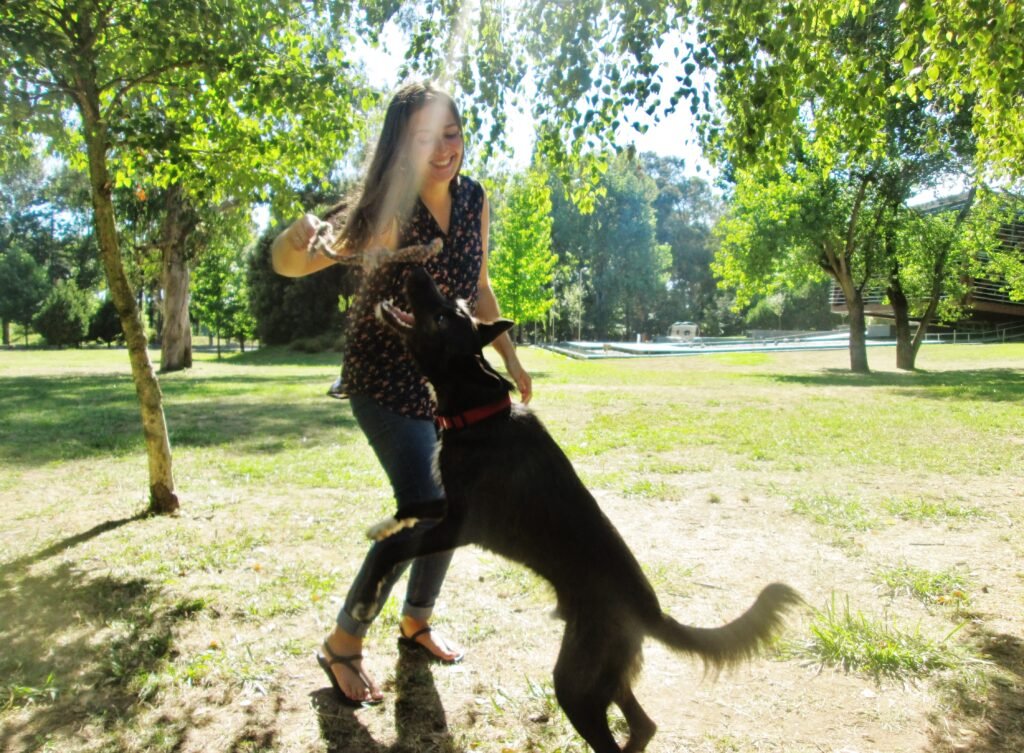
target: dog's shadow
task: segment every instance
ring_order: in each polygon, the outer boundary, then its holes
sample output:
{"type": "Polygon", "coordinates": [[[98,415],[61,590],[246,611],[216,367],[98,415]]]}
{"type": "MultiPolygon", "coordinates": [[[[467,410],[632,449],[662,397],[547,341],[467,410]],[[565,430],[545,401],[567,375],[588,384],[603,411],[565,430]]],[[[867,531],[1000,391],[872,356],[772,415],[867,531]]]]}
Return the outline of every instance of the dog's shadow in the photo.
{"type": "Polygon", "coordinates": [[[311,694],[313,705],[317,713],[322,737],[331,753],[462,753],[462,749],[456,747],[449,731],[445,711],[435,685],[429,659],[418,652],[400,650],[396,669],[395,684],[383,708],[353,709],[338,703],[333,687],[325,687],[311,694]],[[388,708],[394,709],[397,739],[392,745],[384,745],[377,741],[359,718],[365,714],[386,713],[388,708]]]}

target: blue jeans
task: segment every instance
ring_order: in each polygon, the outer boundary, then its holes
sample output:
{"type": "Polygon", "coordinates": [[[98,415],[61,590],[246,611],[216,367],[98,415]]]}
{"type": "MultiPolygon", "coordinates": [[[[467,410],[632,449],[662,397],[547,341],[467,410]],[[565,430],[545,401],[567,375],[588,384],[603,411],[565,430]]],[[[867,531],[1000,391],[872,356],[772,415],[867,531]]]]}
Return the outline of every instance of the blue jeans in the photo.
{"type": "MultiPolygon", "coordinates": [[[[393,412],[367,396],[351,395],[350,402],[353,415],[370,444],[389,479],[399,508],[444,498],[444,490],[433,468],[438,445],[438,438],[433,421],[407,417],[393,412]]],[[[403,614],[425,621],[430,617],[453,554],[446,552],[412,560],[403,614]]],[[[367,590],[368,573],[372,571],[378,548],[375,544],[370,549],[357,576],[350,587],[345,603],[337,618],[338,627],[352,635],[363,637],[386,601],[392,588],[411,563],[405,562],[394,568],[378,594],[372,614],[360,613],[358,618],[353,614],[362,594],[367,590]]]]}

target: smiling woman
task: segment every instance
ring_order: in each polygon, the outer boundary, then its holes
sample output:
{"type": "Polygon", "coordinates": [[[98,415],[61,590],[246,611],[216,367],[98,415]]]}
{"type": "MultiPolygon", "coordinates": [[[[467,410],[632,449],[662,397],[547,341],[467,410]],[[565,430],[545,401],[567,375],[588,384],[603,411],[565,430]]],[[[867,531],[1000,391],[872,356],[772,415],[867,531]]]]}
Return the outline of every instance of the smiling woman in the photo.
{"type": "MultiPolygon", "coordinates": [[[[308,214],[275,239],[272,254],[275,271],[287,276],[304,276],[334,264],[360,258],[368,272],[348,315],[349,326],[342,376],[333,395],[350,399],[352,412],[388,476],[399,510],[444,499],[444,491],[433,472],[437,440],[434,424],[435,402],[422,374],[398,339],[384,328],[376,315],[380,304],[400,298],[406,265],[393,262],[409,261],[409,249],[427,249],[417,259],[449,297],[464,299],[480,319],[493,320],[500,314],[487,272],[488,204],[481,184],[461,175],[464,153],[462,118],[453,98],[429,82],[402,86],[389,104],[381,132],[359,191],[332,209],[321,219],[308,214]],[[368,258],[384,263],[369,270],[368,258]]],[[[363,639],[404,569],[402,565],[384,582],[375,604],[357,609],[349,597],[338,615],[336,624],[316,657],[341,702],[354,705],[379,702],[384,694],[363,665],[363,639]]],[[[400,642],[446,664],[460,660],[463,654],[455,645],[430,629],[429,621],[452,555],[448,552],[414,560],[399,628],[400,642]]],[[[525,401],[530,398],[531,382],[506,335],[494,343],[525,401]]],[[[377,549],[371,549],[349,592],[359,593],[366,573],[373,572],[377,549]]]]}

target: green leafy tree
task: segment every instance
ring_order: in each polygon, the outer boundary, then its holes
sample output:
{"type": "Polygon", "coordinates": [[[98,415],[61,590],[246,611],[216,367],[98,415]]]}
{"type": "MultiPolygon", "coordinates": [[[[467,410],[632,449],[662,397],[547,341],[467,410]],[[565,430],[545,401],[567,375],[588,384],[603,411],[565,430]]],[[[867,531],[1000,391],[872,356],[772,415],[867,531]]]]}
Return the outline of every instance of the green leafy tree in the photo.
{"type": "Polygon", "coordinates": [[[658,193],[657,186],[636,161],[623,154],[611,160],[595,194],[593,212],[585,214],[562,191],[553,192],[555,224],[554,247],[561,258],[571,255],[580,259],[589,293],[586,305],[588,328],[599,338],[624,338],[637,333],[652,334],[659,300],[665,294],[671,262],[670,246],[658,242],[655,213],[653,203],[658,193]]]}
{"type": "Polygon", "coordinates": [[[499,221],[494,234],[494,246],[490,253],[488,268],[495,294],[502,305],[503,314],[516,321],[520,335],[525,324],[543,322],[554,302],[552,283],[557,259],[551,247],[552,217],[552,203],[546,176],[537,170],[531,170],[512,178],[498,210],[499,221]]]}
{"type": "Polygon", "coordinates": [[[997,192],[973,189],[965,195],[945,204],[945,209],[928,208],[908,212],[892,238],[893,253],[889,254],[890,273],[886,283],[886,296],[894,309],[898,335],[897,348],[897,367],[912,370],[929,323],[933,321],[951,322],[961,319],[970,306],[972,287],[979,283],[1001,287],[1012,300],[1024,300],[1024,291],[1014,292],[1011,280],[1003,271],[1021,265],[1020,249],[1005,243],[1003,230],[1018,217],[1013,198],[997,192]],[[1008,268],[996,260],[1004,258],[1014,260],[1008,268]],[[911,326],[911,319],[919,322],[915,331],[911,326]]]}
{"type": "MultiPolygon", "coordinates": [[[[247,289],[243,289],[243,294],[241,298],[245,300],[246,305],[235,309],[226,329],[228,336],[239,344],[240,351],[244,352],[247,344],[255,337],[257,322],[251,311],[247,289]]],[[[240,281],[244,285],[246,281],[244,273],[240,281]]]]}
{"type": "Polygon", "coordinates": [[[988,178],[1018,180],[1024,178],[1024,124],[1020,116],[1024,101],[1024,4],[1001,0],[912,0],[901,3],[898,15],[902,39],[895,56],[902,66],[903,77],[897,85],[910,95],[939,103],[945,109],[972,113],[972,132],[977,138],[979,174],[988,178]]]}
{"type": "Polygon", "coordinates": [[[569,254],[563,258],[555,269],[553,284],[555,295],[555,302],[552,308],[552,322],[551,335],[554,339],[581,340],[585,313],[586,284],[584,280],[584,271],[576,258],[569,254]]]}
{"type": "Polygon", "coordinates": [[[659,302],[656,328],[664,334],[673,322],[681,320],[704,321],[706,310],[713,307],[716,294],[716,284],[711,268],[716,242],[712,229],[722,210],[720,201],[713,193],[710,185],[702,179],[688,174],[683,160],[644,153],[642,157],[645,172],[653,178],[658,188],[658,194],[653,203],[657,221],[657,239],[670,247],[672,260],[667,288],[659,302]]]}
{"type": "MultiPolygon", "coordinates": [[[[940,213],[904,211],[900,213],[900,222],[891,227],[886,237],[888,274],[885,286],[887,300],[893,309],[897,335],[897,368],[909,370],[915,369],[917,354],[930,324],[936,320],[952,321],[962,315],[967,292],[966,283],[974,254],[983,250],[984,245],[969,249],[965,241],[972,216],[975,193],[974,189],[958,211],[940,213]],[[918,321],[916,332],[911,325],[911,317],[918,321]]],[[[990,228],[990,240],[995,241],[994,228],[990,228]]]]}
{"type": "MultiPolygon", "coordinates": [[[[167,0],[157,3],[128,0],[73,0],[55,5],[31,0],[9,0],[0,7],[0,57],[9,62],[0,81],[0,122],[6,141],[23,144],[26,130],[46,137],[53,149],[88,174],[96,236],[109,290],[121,317],[139,403],[149,462],[150,507],[156,513],[177,510],[170,447],[159,384],[148,355],[145,330],[122,257],[112,196],[116,187],[133,187],[142,174],[160,186],[187,185],[196,173],[182,165],[198,165],[221,175],[235,165],[252,165],[252,154],[261,155],[259,179],[250,171],[250,186],[263,195],[295,178],[295,163],[283,158],[283,143],[322,167],[323,155],[351,137],[353,91],[346,89],[345,62],[339,46],[310,46],[306,32],[312,28],[342,29],[348,26],[329,14],[346,6],[331,2],[292,3],[281,0],[167,0]],[[322,63],[316,77],[300,79],[288,75],[303,59],[322,63]],[[280,157],[280,172],[271,168],[280,157]],[[262,138],[272,131],[278,138],[262,138]]],[[[198,189],[217,202],[217,187],[207,183],[198,189]]],[[[240,188],[226,182],[221,190],[240,188]]]]}
{"type": "Polygon", "coordinates": [[[204,254],[192,279],[192,305],[201,321],[216,335],[218,357],[221,357],[221,337],[238,340],[243,348],[246,340],[252,337],[255,321],[249,311],[250,307],[245,260],[236,249],[226,248],[204,254]]]}
{"type": "Polygon", "coordinates": [[[985,209],[981,214],[999,227],[996,232],[997,243],[988,245],[985,249],[988,257],[983,267],[983,275],[999,283],[1012,301],[1024,301],[1024,242],[1022,242],[1020,229],[1024,222],[1024,199],[1000,194],[986,198],[985,209]]]}
{"type": "MultiPolygon", "coordinates": [[[[503,113],[505,104],[528,92],[530,106],[539,123],[538,147],[578,198],[598,183],[605,160],[602,147],[614,143],[623,126],[643,131],[651,121],[685,106],[698,118],[702,136],[723,160],[736,167],[785,159],[799,125],[805,85],[830,86],[836,73],[831,66],[820,67],[832,32],[850,24],[868,26],[881,3],[840,0],[711,0],[631,2],[612,0],[455,3],[430,0],[377,6],[368,17],[372,30],[394,17],[408,34],[407,70],[454,82],[474,113],[503,113]],[[671,51],[671,70],[660,67],[658,60],[671,51]]],[[[896,61],[892,90],[931,101],[947,115],[972,111],[971,128],[981,145],[977,155],[984,172],[1012,178],[1024,176],[1024,125],[1019,117],[1024,80],[1024,7],[999,0],[913,0],[891,4],[894,45],[883,61],[896,61]]],[[[855,64],[842,71],[866,104],[872,98],[878,69],[855,64]]],[[[870,138],[872,120],[851,115],[835,122],[836,131],[855,139],[870,138]]],[[[498,115],[486,140],[497,144],[503,121],[498,115]]]]}
{"type": "MultiPolygon", "coordinates": [[[[924,103],[934,116],[962,120],[979,145],[974,158],[977,177],[1017,181],[1024,177],[1024,119],[1018,117],[1024,103],[1024,5],[1002,0],[867,0],[711,0],[631,2],[608,0],[455,3],[430,0],[377,7],[369,25],[372,30],[394,17],[408,34],[407,69],[451,82],[469,111],[502,113],[507,102],[526,101],[537,120],[537,148],[566,187],[573,202],[590,210],[598,193],[609,150],[628,126],[643,132],[650,123],[685,106],[693,114],[707,152],[729,178],[738,170],[787,165],[795,140],[801,140],[810,116],[821,135],[846,139],[854,150],[878,147],[879,112],[892,112],[897,99],[924,103]],[[859,28],[861,55],[831,55],[837,38],[852,39],[859,28]],[[828,95],[845,89],[842,108],[828,95]],[[880,15],[887,33],[875,39],[880,15]]],[[[500,144],[500,132],[490,132],[486,144],[500,144]]]]}
{"type": "MultiPolygon", "coordinates": [[[[220,71],[213,89],[197,78],[190,98],[174,98],[170,90],[155,123],[145,120],[138,125],[138,142],[144,143],[146,159],[132,162],[129,178],[134,186],[154,186],[149,192],[160,220],[151,240],[160,255],[161,371],[188,367],[190,329],[187,299],[189,268],[206,250],[194,234],[199,218],[257,201],[273,201],[281,212],[297,212],[294,185],[325,180],[362,130],[363,118],[359,112],[377,101],[342,54],[352,41],[333,29],[347,28],[347,17],[307,11],[295,21],[274,30],[267,40],[253,43],[240,65],[220,71]]],[[[343,10],[339,4],[318,3],[314,8],[343,10]]]]}
{"type": "Polygon", "coordinates": [[[0,163],[0,264],[5,269],[0,284],[0,317],[4,322],[4,344],[10,344],[10,322],[27,327],[49,289],[46,283],[71,279],[83,290],[95,288],[99,279],[93,238],[81,205],[81,184],[66,171],[45,168],[43,155],[36,145],[28,144],[24,153],[6,154],[7,159],[0,163]]]}
{"type": "Polygon", "coordinates": [[[71,345],[77,347],[87,336],[92,310],[90,293],[80,290],[72,281],[63,281],[56,284],[47,295],[32,322],[33,326],[43,337],[47,344],[60,347],[71,345]]]}
{"type": "Polygon", "coordinates": [[[567,268],[559,273],[556,286],[558,322],[563,322],[562,337],[579,338],[586,327],[596,336],[614,335],[620,338],[628,333],[664,334],[672,322],[682,319],[703,320],[706,311],[715,308],[716,286],[710,267],[716,239],[710,230],[722,208],[705,181],[688,175],[683,161],[644,153],[637,162],[625,155],[609,160],[609,166],[593,197],[594,210],[588,214],[580,210],[558,185],[554,187],[554,213],[553,244],[567,268]]]}
{"type": "Polygon", "coordinates": [[[28,328],[50,289],[45,270],[25,251],[18,248],[9,248],[0,257],[0,317],[3,327],[3,345],[10,345],[10,323],[20,324],[24,329],[27,343],[28,328]]]}
{"type": "MultiPolygon", "coordinates": [[[[975,147],[967,116],[946,109],[943,102],[909,95],[901,86],[901,67],[893,62],[900,40],[895,0],[861,4],[858,13],[827,16],[819,28],[804,29],[813,36],[792,52],[799,65],[792,75],[760,68],[772,40],[783,40],[791,25],[804,23],[780,7],[759,17],[764,28],[747,49],[751,74],[775,85],[789,85],[781,99],[792,106],[792,122],[784,128],[780,123],[763,123],[766,139],[785,132],[787,143],[771,143],[763,156],[734,155],[750,168],[735,169],[738,199],[731,221],[723,224],[724,247],[717,270],[728,284],[753,286],[754,295],[769,295],[805,280],[807,260],[831,276],[842,290],[850,313],[850,360],[852,371],[868,372],[864,325],[863,293],[900,273],[900,226],[910,214],[906,204],[915,191],[928,187],[969,164],[975,147]],[[772,249],[773,258],[765,258],[765,247],[772,249]],[[757,248],[767,238],[768,246],[757,248]]],[[[954,282],[956,270],[941,247],[929,245],[935,303],[954,282]]],[[[908,328],[898,326],[900,368],[913,368],[908,328]]],[[[906,317],[905,300],[894,294],[899,317],[906,317]]],[[[927,317],[918,329],[928,329],[927,317]]]]}
{"type": "Polygon", "coordinates": [[[735,336],[743,333],[747,326],[741,312],[737,307],[734,293],[727,291],[719,291],[714,300],[713,304],[704,310],[704,315],[700,323],[702,335],[707,336],[735,336]]]}
{"type": "Polygon", "coordinates": [[[43,183],[39,185],[32,208],[38,228],[37,252],[33,252],[46,266],[51,280],[70,279],[82,290],[97,290],[103,286],[103,271],[99,258],[87,178],[80,172],[70,169],[65,165],[59,165],[47,174],[43,183]]]}
{"type": "Polygon", "coordinates": [[[735,308],[744,308],[759,299],[794,289],[797,285],[829,275],[841,286],[849,309],[851,370],[868,372],[863,292],[883,272],[878,242],[881,230],[869,205],[870,178],[865,174],[851,181],[833,174],[823,174],[812,166],[796,165],[791,172],[778,172],[769,179],[757,174],[740,173],[727,211],[716,229],[721,241],[713,267],[723,285],[736,291],[735,308]]]}
{"type": "Polygon", "coordinates": [[[759,329],[768,329],[822,331],[832,330],[840,321],[839,315],[831,314],[830,295],[831,282],[823,279],[807,282],[792,289],[784,289],[756,301],[744,314],[745,323],[749,327],[759,329]]]}

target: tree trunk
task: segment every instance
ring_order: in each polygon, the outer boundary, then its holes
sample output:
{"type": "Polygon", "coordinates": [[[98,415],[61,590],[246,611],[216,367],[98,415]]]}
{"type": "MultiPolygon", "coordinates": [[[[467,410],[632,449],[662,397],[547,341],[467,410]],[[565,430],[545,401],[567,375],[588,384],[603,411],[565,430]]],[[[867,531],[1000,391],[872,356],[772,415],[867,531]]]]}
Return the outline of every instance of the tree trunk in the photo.
{"type": "Polygon", "coordinates": [[[185,244],[188,236],[195,226],[194,215],[187,204],[181,185],[174,185],[167,193],[165,214],[161,231],[160,245],[162,254],[163,322],[161,334],[161,372],[171,372],[192,367],[191,325],[189,315],[189,272],[185,244]]]}
{"type": "Polygon", "coordinates": [[[9,320],[4,319],[2,323],[2,342],[3,346],[11,346],[11,338],[10,334],[11,330],[9,320]]]}
{"type": "Polygon", "coordinates": [[[850,367],[852,372],[865,374],[870,373],[868,363],[866,345],[866,324],[863,300],[860,289],[856,288],[849,280],[842,283],[848,306],[850,331],[849,344],[850,367]]]}
{"type": "Polygon", "coordinates": [[[833,266],[830,273],[842,290],[847,303],[850,330],[849,343],[850,369],[856,373],[870,373],[867,356],[866,343],[866,325],[863,299],[861,291],[854,283],[851,276],[847,274],[841,274],[839,269],[833,266]]]}
{"type": "Polygon", "coordinates": [[[171,454],[159,383],[148,354],[145,328],[134,295],[125,273],[117,236],[112,199],[112,188],[106,161],[108,146],[105,128],[99,117],[99,95],[95,92],[83,94],[79,102],[83,121],[83,133],[86,142],[95,225],[100,253],[111,295],[119,314],[129,354],[133,379],[138,397],[149,464],[150,511],[159,514],[173,513],[180,507],[174,491],[171,454]]]}
{"type": "Polygon", "coordinates": [[[162,274],[162,282],[164,289],[164,318],[161,339],[161,372],[170,372],[182,370],[192,366],[192,352],[191,329],[188,309],[189,305],[189,272],[187,264],[183,257],[182,251],[179,247],[170,250],[164,258],[162,274]]]}
{"type": "Polygon", "coordinates": [[[917,350],[914,346],[909,316],[909,304],[898,279],[892,279],[890,283],[887,294],[894,311],[897,344],[896,355],[896,364],[898,369],[911,371],[915,369],[916,355],[917,350]]]}

